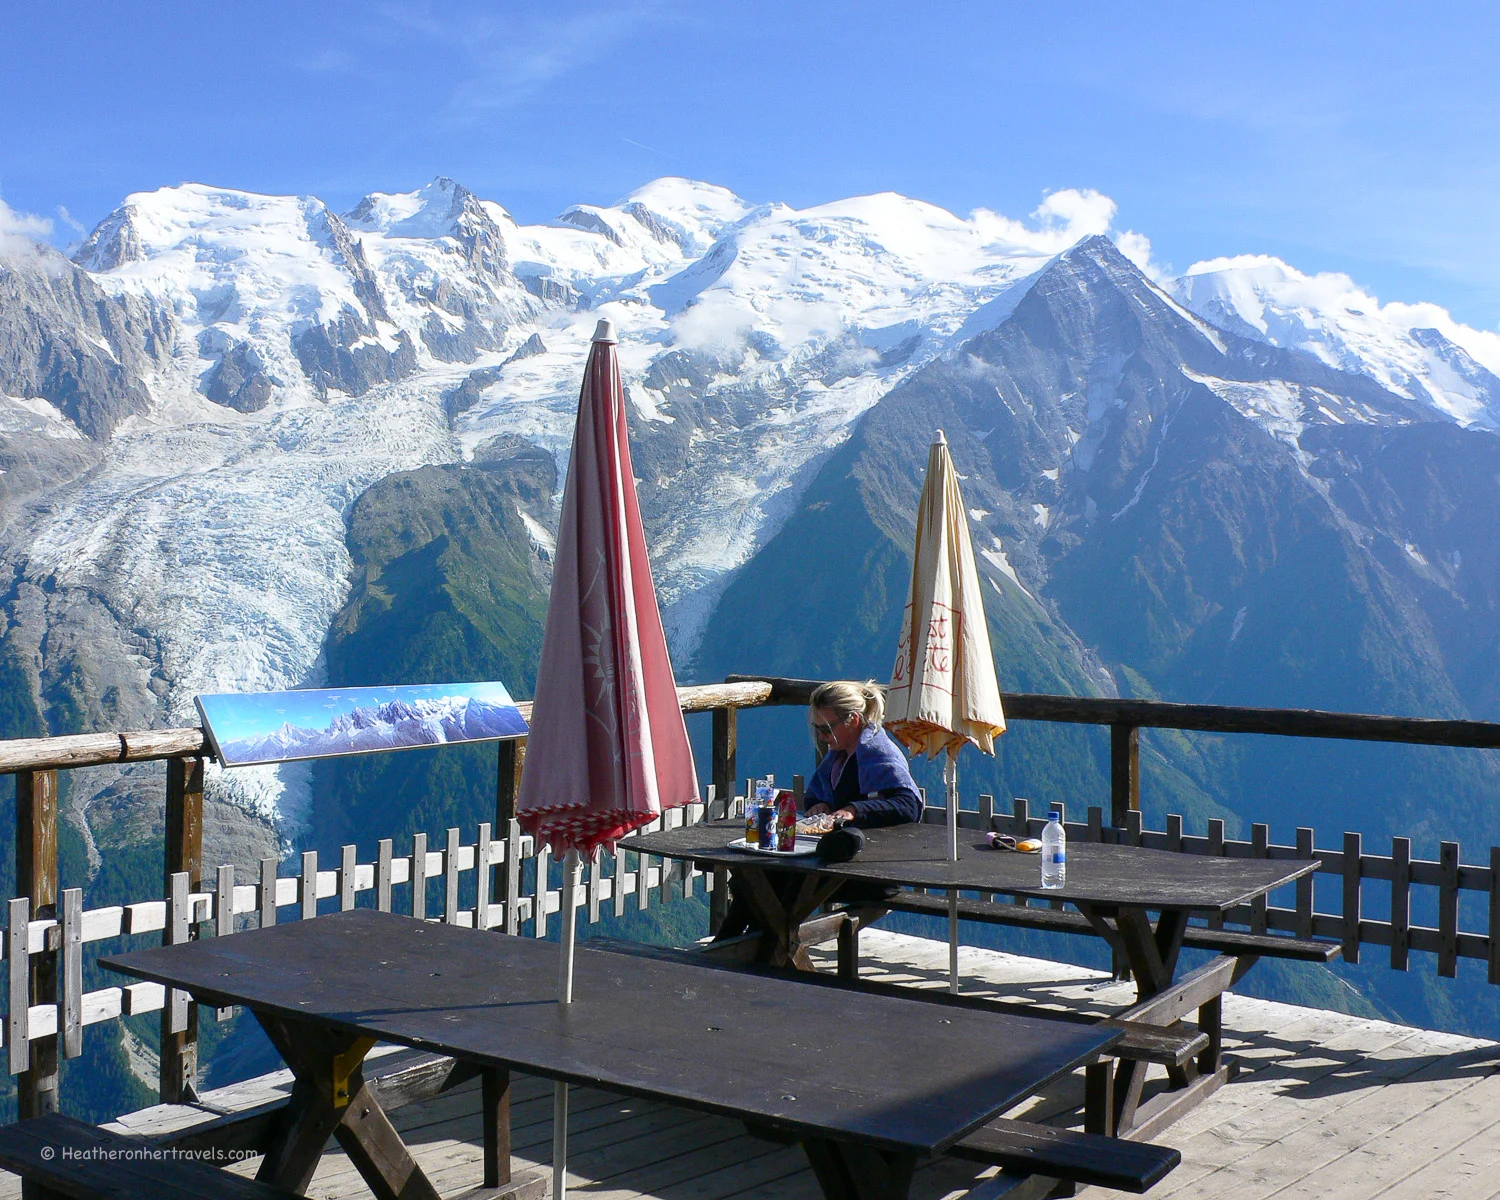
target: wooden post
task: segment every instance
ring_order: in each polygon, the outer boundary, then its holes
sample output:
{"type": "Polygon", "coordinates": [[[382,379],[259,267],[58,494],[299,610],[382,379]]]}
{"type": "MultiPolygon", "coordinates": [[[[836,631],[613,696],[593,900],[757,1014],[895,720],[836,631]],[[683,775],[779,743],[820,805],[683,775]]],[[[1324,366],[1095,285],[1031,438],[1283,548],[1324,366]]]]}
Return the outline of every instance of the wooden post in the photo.
{"type": "Polygon", "coordinates": [[[504,932],[508,935],[519,935],[519,916],[521,873],[520,857],[522,838],[519,822],[513,818],[506,822],[502,883],[504,888],[504,932]]]}
{"type": "MultiPolygon", "coordinates": [[[[161,1018],[162,1050],[160,1065],[160,1092],[163,1104],[186,1104],[196,1101],[197,1035],[198,1010],[186,991],[168,987],[165,994],[161,1018]]],[[[179,872],[170,879],[164,939],[164,945],[179,945],[190,941],[193,932],[191,892],[188,872],[179,872]]]]}
{"type": "Polygon", "coordinates": [[[495,828],[502,829],[508,821],[516,816],[516,805],[524,763],[526,747],[526,739],[509,739],[498,742],[498,758],[496,815],[495,828]]]}
{"type": "Polygon", "coordinates": [[[1342,916],[1344,925],[1342,955],[1345,962],[1357,964],[1359,959],[1361,909],[1362,835],[1358,832],[1345,832],[1343,841],[1342,902],[1342,916]]]}
{"type": "Polygon", "coordinates": [[[411,916],[416,919],[425,921],[426,915],[427,870],[427,835],[424,831],[414,833],[410,872],[411,896],[411,916]]]}
{"type": "Polygon", "coordinates": [[[1489,918],[1487,931],[1488,953],[1488,983],[1493,984],[1500,984],[1500,847],[1491,846],[1489,863],[1490,869],[1488,905],[1488,914],[1489,918]]]}
{"type": "MultiPolygon", "coordinates": [[[[7,929],[5,936],[5,956],[7,960],[9,997],[19,997],[28,994],[30,965],[29,944],[29,901],[23,896],[9,900],[7,929]]],[[[6,1022],[5,1034],[9,1073],[18,1075],[24,1080],[29,1064],[29,1005],[12,1002],[9,1006],[6,1022]]]]}
{"type": "Polygon", "coordinates": [[[60,917],[61,941],[59,952],[61,959],[57,1026],[63,1057],[78,1058],[83,1052],[82,1021],[82,943],[81,932],[83,905],[81,888],[71,888],[63,891],[60,917]]]}
{"type": "MultiPolygon", "coordinates": [[[[1252,933],[1262,935],[1267,932],[1267,920],[1268,900],[1264,894],[1252,900],[1251,907],[1250,928],[1252,933]]],[[[1269,826],[1265,823],[1252,823],[1252,857],[1259,859],[1269,858],[1269,826]]]]}
{"type": "Polygon", "coordinates": [[[1445,841],[1440,844],[1440,863],[1442,875],[1439,899],[1439,928],[1440,946],[1438,956],[1438,974],[1443,977],[1452,978],[1456,976],[1457,964],[1458,909],[1459,899],[1458,879],[1459,871],[1459,842],[1445,841]]]}
{"type": "Polygon", "coordinates": [[[446,832],[446,839],[443,857],[444,885],[444,923],[456,925],[458,918],[459,882],[458,862],[460,842],[460,830],[456,827],[450,827],[446,832]]]}
{"type": "MultiPolygon", "coordinates": [[[[1315,872],[1299,878],[1296,884],[1296,936],[1309,939],[1313,933],[1313,923],[1315,892],[1315,872]]],[[[1314,857],[1314,830],[1309,827],[1298,827],[1296,831],[1296,858],[1307,860],[1314,857]]]]}
{"type": "MultiPolygon", "coordinates": [[[[1208,822],[1208,844],[1207,855],[1214,857],[1224,856],[1225,834],[1225,823],[1223,819],[1211,818],[1208,822]]],[[[1223,912],[1215,911],[1208,915],[1207,924],[1210,929],[1222,929],[1224,922],[1223,912]]]]}
{"type": "Polygon", "coordinates": [[[1125,827],[1127,812],[1139,809],[1139,728],[1133,725],[1113,724],[1111,728],[1111,823],[1117,829],[1125,827]]]}
{"type": "Polygon", "coordinates": [[[1408,967],[1410,912],[1410,857],[1411,839],[1404,837],[1392,837],[1391,911],[1390,928],[1390,965],[1393,970],[1405,971],[1408,967]]]}
{"type": "Polygon", "coordinates": [[[356,906],[357,862],[357,850],[355,845],[351,844],[341,847],[341,864],[338,875],[339,901],[340,911],[350,911],[356,906]]]}
{"type": "Polygon", "coordinates": [[[511,1181],[510,1084],[509,1069],[504,1066],[484,1068],[481,1073],[483,1156],[483,1186],[487,1188],[500,1188],[511,1181]]]}
{"type": "MultiPolygon", "coordinates": [[[[720,867],[714,867],[710,875],[709,894],[709,922],[708,927],[710,936],[716,935],[728,911],[728,870],[720,867]]],[[[713,820],[717,818],[727,819],[730,814],[730,802],[726,797],[721,805],[718,801],[719,793],[717,784],[711,783],[707,785],[707,820],[713,820]]],[[[794,791],[798,791],[801,776],[794,776],[794,791]]],[[[801,792],[797,796],[798,807],[801,812],[801,792]]]]}
{"type": "Polygon", "coordinates": [[[304,920],[315,919],[318,914],[318,853],[314,850],[302,852],[301,861],[301,871],[299,885],[300,918],[304,920]]]}
{"type": "Polygon", "coordinates": [[[490,868],[491,848],[491,823],[482,821],[477,828],[475,848],[476,882],[474,926],[482,931],[490,929],[489,915],[490,911],[492,873],[490,868]]]}
{"type": "Polygon", "coordinates": [[[521,883],[520,830],[516,818],[516,805],[524,764],[526,745],[525,738],[499,741],[495,829],[505,837],[505,850],[495,894],[504,898],[504,933],[515,936],[519,931],[518,909],[521,883]]]}
{"type": "Polygon", "coordinates": [[[388,838],[378,841],[376,876],[377,910],[383,912],[392,912],[392,880],[393,840],[388,838]]]}
{"type": "Polygon", "coordinates": [[[718,796],[724,799],[726,805],[730,804],[735,793],[737,746],[737,709],[732,706],[712,709],[712,734],[713,782],[718,796]]]}
{"type": "MultiPolygon", "coordinates": [[[[173,875],[187,873],[187,893],[202,889],[203,780],[204,764],[200,757],[168,759],[167,768],[165,851],[163,890],[170,904],[173,896],[173,875]]],[[[170,1104],[192,1102],[196,1097],[198,1006],[188,1002],[185,1020],[169,998],[161,1016],[160,1102],[170,1104]]],[[[171,945],[173,934],[170,918],[163,942],[171,945]]]]}
{"type": "MultiPolygon", "coordinates": [[[[54,770],[17,772],[16,779],[16,885],[18,898],[28,899],[32,921],[57,917],[58,884],[57,865],[57,776],[54,770]]],[[[58,1038],[54,1036],[30,1041],[28,1067],[18,1078],[18,1117],[22,1119],[58,1112],[58,1038]]],[[[45,950],[29,957],[29,1005],[58,1003],[58,967],[56,950],[45,950]]],[[[28,1001],[12,992],[11,1006],[28,1001]]]]}
{"type": "Polygon", "coordinates": [[[278,860],[273,857],[262,858],[260,865],[260,877],[258,887],[259,927],[270,928],[276,924],[276,899],[278,868],[278,860]]]}

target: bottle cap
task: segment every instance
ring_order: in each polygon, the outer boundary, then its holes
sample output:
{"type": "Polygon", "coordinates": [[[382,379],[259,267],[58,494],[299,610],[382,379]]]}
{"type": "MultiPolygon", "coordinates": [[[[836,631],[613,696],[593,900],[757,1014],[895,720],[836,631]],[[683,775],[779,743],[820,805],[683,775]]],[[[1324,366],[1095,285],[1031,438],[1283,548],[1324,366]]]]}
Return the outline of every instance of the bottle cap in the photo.
{"type": "Polygon", "coordinates": [[[1049,820],[1057,821],[1061,822],[1061,812],[1058,810],[1049,810],[1049,820]]]}

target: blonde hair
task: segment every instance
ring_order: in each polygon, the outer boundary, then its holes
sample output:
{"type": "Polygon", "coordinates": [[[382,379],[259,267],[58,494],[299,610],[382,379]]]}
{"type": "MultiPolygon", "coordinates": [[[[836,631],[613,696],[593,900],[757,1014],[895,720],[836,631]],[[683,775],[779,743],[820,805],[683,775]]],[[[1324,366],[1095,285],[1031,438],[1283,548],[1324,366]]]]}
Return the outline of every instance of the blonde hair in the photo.
{"type": "Polygon", "coordinates": [[[830,681],[818,685],[810,695],[810,708],[826,710],[837,714],[842,720],[852,713],[858,713],[867,727],[879,728],[883,721],[885,706],[884,687],[873,680],[868,680],[862,683],[855,681],[830,681]]]}

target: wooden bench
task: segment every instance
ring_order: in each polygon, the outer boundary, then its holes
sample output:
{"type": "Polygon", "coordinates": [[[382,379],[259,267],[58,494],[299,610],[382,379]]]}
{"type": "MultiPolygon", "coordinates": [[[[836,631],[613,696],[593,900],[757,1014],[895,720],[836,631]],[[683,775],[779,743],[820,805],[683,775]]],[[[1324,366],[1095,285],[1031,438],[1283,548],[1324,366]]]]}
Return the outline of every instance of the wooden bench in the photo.
{"type": "MultiPolygon", "coordinates": [[[[763,965],[734,956],[715,956],[711,942],[692,949],[659,947],[610,938],[591,938],[587,943],[593,948],[638,956],[693,962],[706,968],[741,971],[793,979],[815,986],[909,999],[953,1007],[1008,1012],[1016,1015],[1081,1024],[1099,1024],[1122,1031],[1124,1038],[1107,1052],[1114,1057],[1181,1068],[1207,1049],[1208,1035],[1195,1030],[1167,1029],[1137,1021],[1115,1018],[1099,1018],[1066,1010],[1045,1008],[1025,1001],[966,995],[865,979],[763,965]]],[[[757,935],[748,935],[735,943],[752,940],[757,935]]]]}
{"type": "Polygon", "coordinates": [[[998,1166],[1011,1177],[1009,1191],[988,1190],[984,1195],[1015,1195],[1023,1176],[1089,1185],[1142,1194],[1180,1164],[1181,1152],[1168,1147],[999,1118],[964,1138],[947,1153],[953,1157],[998,1166]]]}
{"type": "Polygon", "coordinates": [[[180,1152],[114,1133],[57,1113],[0,1127],[0,1165],[22,1177],[22,1195],[28,1200],[141,1200],[201,1200],[204,1196],[225,1200],[293,1200],[294,1193],[237,1175],[196,1158],[181,1157],[180,1152]]]}
{"type": "MultiPolygon", "coordinates": [[[[1326,940],[1210,928],[1189,924],[1182,943],[1187,948],[1208,950],[1241,958],[1275,957],[1326,964],[1338,958],[1343,950],[1340,942],[1326,940]]],[[[1082,913],[1045,907],[972,899],[959,899],[958,916],[963,920],[1064,933],[1097,936],[1097,931],[1082,913]]],[[[946,896],[913,892],[903,892],[881,903],[881,907],[894,911],[948,917],[949,902],[946,896]]]]}

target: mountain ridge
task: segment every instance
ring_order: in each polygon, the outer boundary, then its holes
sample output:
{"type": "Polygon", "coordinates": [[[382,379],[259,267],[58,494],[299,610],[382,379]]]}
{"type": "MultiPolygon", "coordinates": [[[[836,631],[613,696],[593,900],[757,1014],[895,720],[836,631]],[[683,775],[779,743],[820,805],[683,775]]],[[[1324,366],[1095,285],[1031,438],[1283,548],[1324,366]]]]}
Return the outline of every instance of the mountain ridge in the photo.
{"type": "MultiPolygon", "coordinates": [[[[1153,462],[1181,396],[1206,390],[1291,450],[1300,471],[1316,458],[1300,441],[1323,426],[1462,421],[1432,393],[1384,387],[1376,370],[1347,372],[1301,346],[1221,330],[1193,308],[1205,293],[1154,283],[1106,237],[1114,206],[1095,194],[1044,202],[1030,225],[980,210],[966,219],[891,192],[794,210],[684,179],[656,180],[611,206],[576,205],[547,226],[522,226],[501,206],[442,176],[410,193],[371,193],[342,216],[314,197],[268,197],[198,184],[134,194],[90,235],[67,270],[104,305],[150,318],[130,376],[138,389],[100,439],[5,433],[12,501],[4,535],[12,577],[4,593],[9,653],[43,696],[73,697],[53,714],[95,726],[187,719],[195,690],[316,684],[326,670],[322,638],[359,583],[345,522],[357,498],[385,478],[432,465],[478,463],[498,439],[564,469],[578,377],[596,316],[617,321],[644,510],[673,650],[690,673],[727,588],[804,508],[807,491],[866,415],[918,375],[971,408],[996,389],[1007,401],[976,428],[996,484],[974,503],[990,514],[982,554],[996,582],[1039,610],[1021,623],[1057,640],[1051,676],[1109,688],[1091,644],[1048,606],[1048,582],[1063,558],[1044,546],[1080,538],[1096,520],[1130,523],[1151,494],[1153,462]],[[1145,339],[1117,362],[1083,357],[1094,327],[1141,323],[1145,339]],[[1085,272],[1118,285],[1069,308],[1085,272]]],[[[1429,312],[1407,340],[1441,356],[1465,386],[1486,387],[1485,346],[1429,312]]],[[[911,483],[866,476],[870,515],[893,543],[911,483]]],[[[508,495],[532,547],[544,555],[553,514],[508,495]]],[[[7,429],[24,421],[66,431],[71,417],[2,399],[7,429]]],[[[1262,288],[1261,314],[1291,303],[1281,291],[1262,288]]]]}

